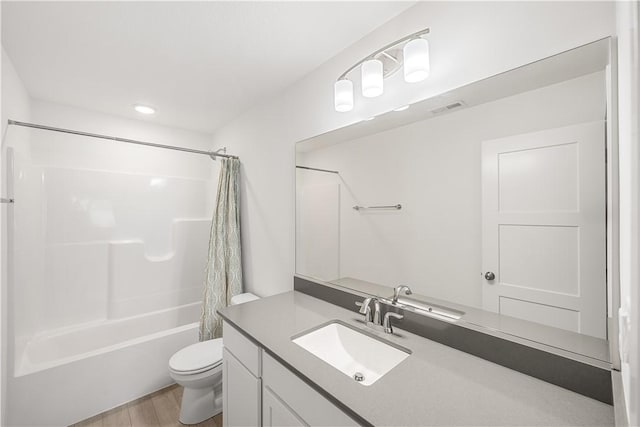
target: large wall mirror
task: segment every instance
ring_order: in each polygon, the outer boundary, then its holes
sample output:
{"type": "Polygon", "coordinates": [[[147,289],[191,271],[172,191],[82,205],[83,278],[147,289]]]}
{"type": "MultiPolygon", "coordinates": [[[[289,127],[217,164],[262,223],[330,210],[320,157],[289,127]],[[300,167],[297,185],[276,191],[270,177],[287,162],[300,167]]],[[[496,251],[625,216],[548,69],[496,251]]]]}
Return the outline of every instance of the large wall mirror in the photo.
{"type": "Polygon", "coordinates": [[[296,144],[296,272],[300,275],[382,297],[391,297],[393,286],[408,285],[414,293],[399,300],[454,321],[461,321],[566,350],[598,361],[609,362],[608,325],[614,291],[607,275],[608,252],[613,236],[607,230],[611,161],[607,167],[607,146],[613,144],[606,117],[611,116],[610,65],[610,39],[604,39],[466,86],[398,110],[296,144]]]}

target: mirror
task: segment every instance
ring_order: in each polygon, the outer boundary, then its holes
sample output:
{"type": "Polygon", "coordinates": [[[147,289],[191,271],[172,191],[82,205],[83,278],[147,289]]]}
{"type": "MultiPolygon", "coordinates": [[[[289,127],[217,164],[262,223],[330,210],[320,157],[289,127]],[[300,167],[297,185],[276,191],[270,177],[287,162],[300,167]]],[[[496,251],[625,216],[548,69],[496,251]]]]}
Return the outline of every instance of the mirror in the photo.
{"type": "Polygon", "coordinates": [[[607,244],[607,145],[612,143],[607,134],[609,39],[604,39],[413,104],[408,109],[395,111],[297,143],[296,150],[296,274],[389,299],[396,285],[408,285],[414,294],[401,296],[399,302],[414,309],[534,341],[606,362],[610,361],[607,340],[607,244]]]}

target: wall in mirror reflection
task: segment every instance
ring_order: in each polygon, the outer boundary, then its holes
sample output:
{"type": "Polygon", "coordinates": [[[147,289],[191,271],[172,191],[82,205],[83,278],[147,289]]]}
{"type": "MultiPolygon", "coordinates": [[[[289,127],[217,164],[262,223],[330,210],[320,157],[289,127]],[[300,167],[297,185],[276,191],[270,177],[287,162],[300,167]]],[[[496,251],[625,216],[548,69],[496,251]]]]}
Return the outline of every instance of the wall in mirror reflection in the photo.
{"type": "MultiPolygon", "coordinates": [[[[468,108],[461,98],[463,107],[406,125],[333,145],[322,144],[297,153],[297,165],[340,171],[334,174],[297,168],[296,241],[296,273],[326,281],[354,278],[388,286],[409,285],[416,293],[473,307],[487,308],[483,302],[482,221],[482,171],[481,152],[483,141],[589,123],[603,123],[606,116],[606,88],[604,70],[468,108]],[[402,210],[354,210],[353,206],[395,205],[402,204],[402,210]]],[[[580,332],[580,313],[563,319],[560,312],[545,312],[543,306],[555,307],[544,302],[538,307],[518,306],[524,319],[580,332]]],[[[606,339],[606,286],[603,275],[601,310],[597,314],[602,326],[587,334],[606,339]]],[[[579,281],[580,272],[577,265],[549,266],[551,272],[562,271],[579,281]]],[[[600,135],[604,154],[605,135],[600,135]]],[[[527,253],[527,246],[521,246],[523,255],[527,253]]],[[[605,182],[604,173],[596,179],[605,182]]],[[[602,212],[606,201],[602,193],[602,212]]],[[[604,276],[604,257],[601,270],[604,276]]],[[[540,280],[545,280],[541,271],[540,280]]]]}

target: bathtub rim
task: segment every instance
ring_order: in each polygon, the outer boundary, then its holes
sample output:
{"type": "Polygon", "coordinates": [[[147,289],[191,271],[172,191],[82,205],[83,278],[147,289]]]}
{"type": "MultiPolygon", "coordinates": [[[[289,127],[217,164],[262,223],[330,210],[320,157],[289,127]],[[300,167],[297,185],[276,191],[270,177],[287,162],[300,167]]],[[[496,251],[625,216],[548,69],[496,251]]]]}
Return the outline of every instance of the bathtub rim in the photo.
{"type": "Polygon", "coordinates": [[[162,337],[175,334],[192,329],[199,329],[199,320],[171,328],[150,333],[116,343],[54,360],[37,363],[28,362],[29,343],[35,340],[53,339],[67,334],[101,325],[120,325],[124,323],[146,317],[170,312],[182,308],[189,308],[201,304],[200,301],[182,305],[119,319],[96,321],[71,326],[37,334],[25,341],[23,345],[15,347],[22,347],[22,351],[15,355],[15,364],[12,377],[17,378],[36,373],[49,369],[75,362],[82,359],[94,357],[123,348],[143,343],[162,337]]]}

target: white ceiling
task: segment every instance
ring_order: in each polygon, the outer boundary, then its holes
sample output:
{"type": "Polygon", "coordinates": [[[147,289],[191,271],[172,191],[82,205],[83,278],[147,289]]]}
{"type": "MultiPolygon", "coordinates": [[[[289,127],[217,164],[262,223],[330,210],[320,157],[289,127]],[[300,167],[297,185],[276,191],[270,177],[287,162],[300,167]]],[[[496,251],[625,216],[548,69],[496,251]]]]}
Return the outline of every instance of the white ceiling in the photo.
{"type": "Polygon", "coordinates": [[[412,2],[54,2],[2,2],[2,43],[32,97],[131,118],[143,118],[132,110],[132,104],[141,103],[156,106],[158,113],[151,118],[144,118],[162,124],[207,132],[211,132],[255,104],[281,91],[345,48],[410,6],[412,2]]]}

